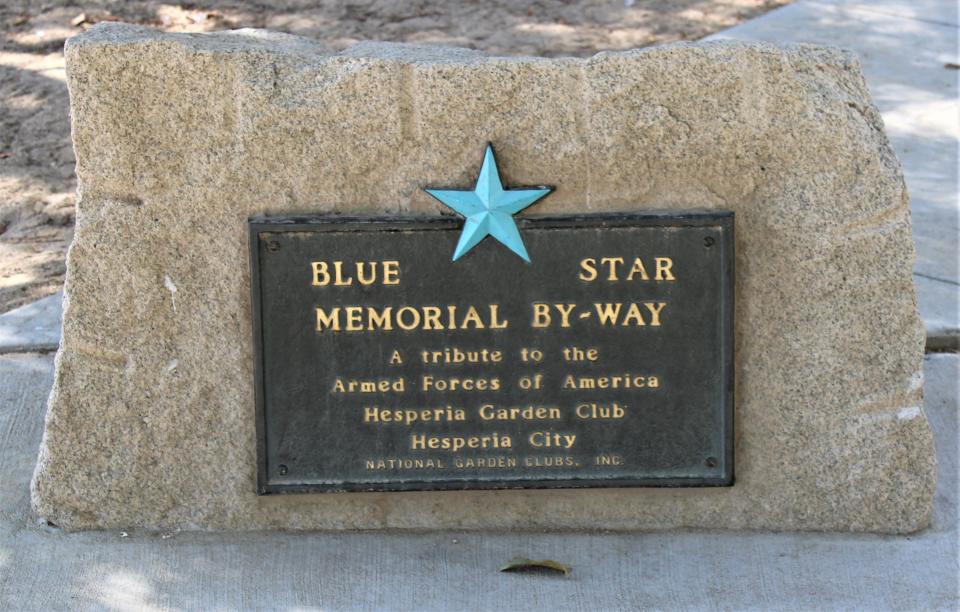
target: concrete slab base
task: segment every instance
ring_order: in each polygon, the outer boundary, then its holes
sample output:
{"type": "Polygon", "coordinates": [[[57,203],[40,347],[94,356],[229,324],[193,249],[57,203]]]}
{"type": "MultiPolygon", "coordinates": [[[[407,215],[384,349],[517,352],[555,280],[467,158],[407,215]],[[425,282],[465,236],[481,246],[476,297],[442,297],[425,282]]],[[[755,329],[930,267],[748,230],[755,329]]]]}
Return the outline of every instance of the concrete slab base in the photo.
{"type": "Polygon", "coordinates": [[[628,534],[470,533],[180,533],[66,532],[35,523],[28,506],[28,485],[42,429],[45,402],[52,375],[52,355],[16,355],[0,357],[0,609],[20,610],[329,609],[468,609],[558,609],[591,610],[640,609],[764,609],[956,610],[958,606],[957,457],[957,388],[960,377],[960,355],[931,353],[925,360],[926,410],[939,448],[940,476],[931,528],[909,537],[832,534],[783,534],[728,532],[672,532],[628,534]],[[498,566],[516,555],[560,560],[574,567],[569,577],[498,573],[498,566]]]}
{"type": "Polygon", "coordinates": [[[61,291],[55,294],[0,315],[0,354],[27,352],[45,352],[57,350],[61,335],[62,301],[63,295],[61,291]]]}

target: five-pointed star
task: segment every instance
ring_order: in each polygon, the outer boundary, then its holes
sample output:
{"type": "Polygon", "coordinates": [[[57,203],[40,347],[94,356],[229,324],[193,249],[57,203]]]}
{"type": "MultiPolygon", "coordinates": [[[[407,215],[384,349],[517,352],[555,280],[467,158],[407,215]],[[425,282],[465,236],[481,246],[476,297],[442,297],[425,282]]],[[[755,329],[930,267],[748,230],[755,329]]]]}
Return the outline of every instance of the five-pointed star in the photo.
{"type": "Polygon", "coordinates": [[[489,143],[486,148],[484,159],[474,190],[453,190],[425,189],[429,194],[464,217],[466,221],[452,259],[456,261],[489,235],[493,237],[528,262],[529,257],[512,215],[526,208],[552,191],[550,187],[503,189],[492,147],[489,143]]]}

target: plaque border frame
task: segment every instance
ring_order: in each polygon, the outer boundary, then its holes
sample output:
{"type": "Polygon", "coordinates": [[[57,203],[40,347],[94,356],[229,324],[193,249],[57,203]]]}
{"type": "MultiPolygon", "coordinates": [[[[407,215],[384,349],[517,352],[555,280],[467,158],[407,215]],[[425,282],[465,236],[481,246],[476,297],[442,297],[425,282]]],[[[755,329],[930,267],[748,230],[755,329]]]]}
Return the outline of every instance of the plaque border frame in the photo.
{"type": "Polygon", "coordinates": [[[722,408],[724,456],[721,471],[714,477],[664,478],[632,478],[534,479],[519,481],[407,480],[384,483],[338,483],[271,484],[268,477],[266,449],[266,415],[264,400],[263,336],[259,244],[261,233],[298,231],[313,232],[435,230],[459,230],[463,220],[454,216],[361,216],[330,214],[277,215],[257,215],[247,218],[248,234],[253,345],[257,480],[256,493],[260,495],[300,493],[380,492],[491,490],[648,487],[653,488],[729,487],[735,484],[735,337],[735,212],[726,210],[702,209],[645,209],[629,212],[615,212],[514,216],[519,230],[579,227],[716,227],[720,229],[721,287],[725,294],[717,300],[721,310],[721,366],[725,383],[722,408]]]}

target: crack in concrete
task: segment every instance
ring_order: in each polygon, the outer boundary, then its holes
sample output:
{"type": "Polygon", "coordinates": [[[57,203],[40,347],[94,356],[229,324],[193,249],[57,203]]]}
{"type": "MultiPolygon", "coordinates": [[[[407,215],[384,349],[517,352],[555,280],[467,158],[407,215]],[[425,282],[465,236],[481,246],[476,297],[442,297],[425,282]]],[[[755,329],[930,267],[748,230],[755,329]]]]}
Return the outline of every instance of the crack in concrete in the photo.
{"type": "Polygon", "coordinates": [[[960,286],[960,282],[954,280],[946,279],[935,276],[922,273],[914,271],[913,274],[922,278],[956,286],[960,286]]]}

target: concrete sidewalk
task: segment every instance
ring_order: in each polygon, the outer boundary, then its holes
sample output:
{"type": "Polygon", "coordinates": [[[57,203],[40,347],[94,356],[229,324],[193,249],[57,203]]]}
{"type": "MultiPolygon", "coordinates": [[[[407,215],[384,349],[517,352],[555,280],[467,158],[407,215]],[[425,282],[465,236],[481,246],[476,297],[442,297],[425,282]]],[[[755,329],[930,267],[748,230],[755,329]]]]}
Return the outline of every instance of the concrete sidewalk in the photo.
{"type": "Polygon", "coordinates": [[[927,330],[928,346],[933,349],[957,348],[960,341],[960,285],[958,239],[960,232],[960,208],[958,204],[958,145],[960,141],[960,102],[957,95],[959,71],[946,65],[958,63],[958,3],[952,0],[802,0],[710,37],[833,45],[853,50],[861,59],[869,89],[883,117],[888,135],[904,169],[910,196],[917,256],[915,275],[920,310],[927,330]]]}
{"type": "Polygon", "coordinates": [[[61,334],[62,302],[62,291],[0,315],[0,354],[31,352],[52,352],[58,349],[61,334]]]}

